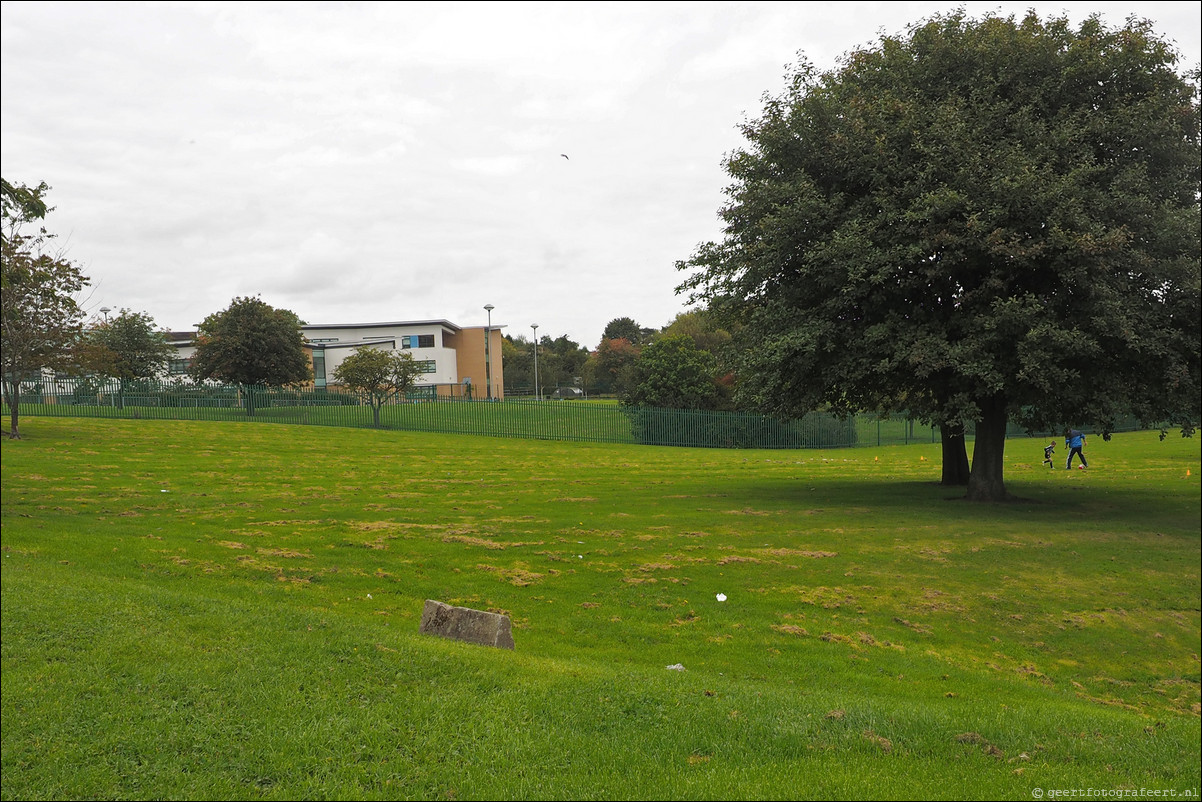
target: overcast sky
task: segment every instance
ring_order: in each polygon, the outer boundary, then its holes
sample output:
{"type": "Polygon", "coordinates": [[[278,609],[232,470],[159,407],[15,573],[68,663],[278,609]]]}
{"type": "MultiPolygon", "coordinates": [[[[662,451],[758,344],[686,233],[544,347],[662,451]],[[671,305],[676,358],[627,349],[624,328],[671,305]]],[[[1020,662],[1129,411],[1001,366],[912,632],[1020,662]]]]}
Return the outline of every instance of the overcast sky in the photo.
{"type": "Polygon", "coordinates": [[[1132,14],[1147,18],[1182,52],[1182,69],[1200,63],[1201,2],[1000,3],[874,2],[502,3],[144,3],[6,2],[2,3],[1,140],[3,177],[12,183],[51,184],[49,227],[94,282],[86,307],[147,312],[161,327],[185,331],[238,296],[255,296],[315,324],[443,319],[468,327],[490,320],[515,335],[565,335],[592,349],[609,319],[625,316],[661,328],[685,308],[674,264],[722,233],[717,216],[728,180],[721,159],[744,144],[736,126],[762,109],[763,94],[781,91],[786,68],[801,52],[819,68],[830,68],[840,54],[940,11],[1066,14],[1075,22],[1096,11],[1115,26],[1132,14]]]}

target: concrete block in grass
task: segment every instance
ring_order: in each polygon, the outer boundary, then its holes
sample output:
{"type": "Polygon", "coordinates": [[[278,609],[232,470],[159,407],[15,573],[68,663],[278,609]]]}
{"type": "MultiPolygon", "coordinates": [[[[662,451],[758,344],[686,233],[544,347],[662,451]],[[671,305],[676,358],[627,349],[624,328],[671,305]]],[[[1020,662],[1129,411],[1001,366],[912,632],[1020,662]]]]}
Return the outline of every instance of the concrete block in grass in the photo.
{"type": "Polygon", "coordinates": [[[453,606],[434,600],[426,600],[420,626],[420,632],[465,642],[514,650],[510,619],[506,616],[496,613],[453,606]]]}

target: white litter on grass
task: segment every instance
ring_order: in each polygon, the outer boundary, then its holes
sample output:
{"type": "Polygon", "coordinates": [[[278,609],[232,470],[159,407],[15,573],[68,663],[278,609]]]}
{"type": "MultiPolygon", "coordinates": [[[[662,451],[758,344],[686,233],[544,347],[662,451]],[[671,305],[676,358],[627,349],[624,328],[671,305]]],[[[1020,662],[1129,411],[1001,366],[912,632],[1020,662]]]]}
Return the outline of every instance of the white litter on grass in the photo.
{"type": "Polygon", "coordinates": [[[667,666],[666,667],[667,670],[684,671],[685,669],[683,665],[679,663],[676,664],[667,666]]]}
{"type": "Polygon", "coordinates": [[[369,592],[369,594],[367,594],[366,598],[370,600],[371,598],[372,600],[372,596],[369,592]]]}
{"type": "Polygon", "coordinates": [[[722,602],[726,601],[727,597],[726,595],[722,593],[718,593],[716,596],[717,601],[722,602]]]}
{"type": "Polygon", "coordinates": [[[159,492],[165,493],[170,492],[166,489],[161,489],[161,491],[159,492]]]}
{"type": "Polygon", "coordinates": [[[581,559],[583,558],[583,555],[578,555],[578,558],[581,559]]]}

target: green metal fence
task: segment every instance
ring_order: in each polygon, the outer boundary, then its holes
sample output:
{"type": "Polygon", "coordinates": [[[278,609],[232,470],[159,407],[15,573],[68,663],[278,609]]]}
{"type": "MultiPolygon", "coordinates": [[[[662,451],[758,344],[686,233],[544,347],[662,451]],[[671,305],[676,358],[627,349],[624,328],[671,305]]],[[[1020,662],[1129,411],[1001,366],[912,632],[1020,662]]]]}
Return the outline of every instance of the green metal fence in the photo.
{"type": "MultiPolygon", "coordinates": [[[[787,423],[754,414],[620,406],[616,401],[512,399],[498,402],[466,400],[449,386],[445,394],[436,386],[419,388],[407,397],[395,399],[380,409],[380,428],[536,439],[680,446],[773,449],[829,448],[939,441],[937,431],[905,417],[858,416],[844,421],[818,412],[787,423]]],[[[278,389],[148,382],[128,383],[124,388],[110,380],[45,377],[22,384],[20,415],[44,416],[261,422],[374,428],[373,410],[366,400],[352,393],[321,389],[278,389]]],[[[1012,436],[1027,436],[1015,426],[1012,436]]]]}

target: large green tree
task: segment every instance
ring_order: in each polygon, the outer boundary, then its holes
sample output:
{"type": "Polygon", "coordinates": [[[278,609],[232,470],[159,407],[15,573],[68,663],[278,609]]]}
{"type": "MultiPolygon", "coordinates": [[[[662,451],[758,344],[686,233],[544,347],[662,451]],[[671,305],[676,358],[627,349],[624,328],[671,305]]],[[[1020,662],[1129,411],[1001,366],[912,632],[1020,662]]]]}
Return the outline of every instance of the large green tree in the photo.
{"type": "Polygon", "coordinates": [[[648,341],[656,330],[640,326],[632,317],[620,317],[610,320],[603,331],[601,341],[603,342],[618,339],[625,339],[635,346],[639,346],[648,341]]]}
{"type": "Polygon", "coordinates": [[[164,373],[175,350],[168,342],[166,334],[155,326],[153,318],[149,314],[122,309],[114,319],[95,322],[84,335],[77,361],[82,367],[102,375],[117,378],[119,386],[118,403],[123,408],[125,393],[132,381],[157,377],[164,373]]]}
{"type": "Polygon", "coordinates": [[[681,268],[694,271],[679,288],[741,325],[740,378],[744,399],[773,414],[789,418],[824,405],[841,412],[912,409],[934,424],[976,427],[967,496],[979,500],[1007,499],[1002,467],[1006,428],[1011,419],[1033,428],[1090,423],[1107,432],[1120,416],[1133,414],[1146,423],[1179,423],[1188,434],[1199,420],[1199,80],[1178,75],[1174,50],[1137,19],[1116,30],[1091,17],[1075,29],[1063,18],[967,17],[960,12],[932,18],[844,57],[839,68],[825,73],[799,65],[782,95],[768,100],[763,115],[743,126],[750,144],[726,159],[730,175],[723,241],[703,245],[681,268]]]}
{"type": "Polygon", "coordinates": [[[368,346],[357,349],[334,369],[333,376],[335,380],[365,397],[373,410],[374,425],[379,428],[382,405],[401,396],[411,389],[420,373],[420,368],[409,353],[396,351],[385,351],[368,346]]]}
{"type": "Polygon", "coordinates": [[[66,367],[82,330],[82,312],[76,297],[90,282],[78,265],[47,249],[54,236],[38,223],[50,211],[44,200],[49,187],[44,183],[32,188],[3,180],[2,273],[0,280],[0,367],[4,399],[9,411],[9,438],[20,438],[18,427],[21,383],[45,369],[66,367]]]}
{"type": "Polygon", "coordinates": [[[656,335],[655,339],[678,335],[687,336],[698,349],[712,355],[716,372],[714,378],[719,394],[712,408],[728,411],[734,409],[734,375],[731,365],[735,359],[731,333],[723,328],[717,317],[704,309],[694,309],[680,313],[656,335]]]}
{"type": "Polygon", "coordinates": [[[642,349],[630,369],[628,386],[621,394],[621,401],[626,405],[682,409],[717,409],[722,396],[717,379],[717,361],[711,353],[698,348],[691,337],[684,333],[658,337],[642,349]]]}
{"type": "MultiPolygon", "coordinates": [[[[199,325],[196,341],[196,352],[189,371],[197,382],[212,379],[249,388],[257,386],[277,387],[303,383],[313,378],[301,331],[302,322],[292,311],[274,308],[257,297],[235,297],[227,309],[210,315],[199,325]]],[[[253,391],[247,394],[248,413],[253,414],[253,391]]]]}

